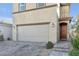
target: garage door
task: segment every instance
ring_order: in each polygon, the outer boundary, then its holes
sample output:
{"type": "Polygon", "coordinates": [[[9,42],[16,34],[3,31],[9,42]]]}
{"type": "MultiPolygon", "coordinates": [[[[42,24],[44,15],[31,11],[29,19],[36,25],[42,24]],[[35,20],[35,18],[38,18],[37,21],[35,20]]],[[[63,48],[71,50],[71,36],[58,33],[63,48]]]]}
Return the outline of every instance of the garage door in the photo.
{"type": "Polygon", "coordinates": [[[21,41],[28,41],[41,42],[47,42],[48,40],[48,38],[49,34],[48,36],[49,31],[48,33],[49,29],[49,25],[48,24],[45,24],[41,25],[34,25],[22,26],[18,26],[18,40],[21,41]]]}

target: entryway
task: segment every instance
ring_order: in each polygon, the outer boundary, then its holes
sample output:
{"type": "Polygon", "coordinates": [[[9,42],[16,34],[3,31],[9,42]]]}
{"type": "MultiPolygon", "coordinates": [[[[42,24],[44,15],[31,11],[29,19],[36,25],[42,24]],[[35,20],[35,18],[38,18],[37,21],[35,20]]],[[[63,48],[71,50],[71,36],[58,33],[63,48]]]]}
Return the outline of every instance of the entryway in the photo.
{"type": "Polygon", "coordinates": [[[60,23],[60,40],[63,41],[67,40],[67,23],[60,23]]]}

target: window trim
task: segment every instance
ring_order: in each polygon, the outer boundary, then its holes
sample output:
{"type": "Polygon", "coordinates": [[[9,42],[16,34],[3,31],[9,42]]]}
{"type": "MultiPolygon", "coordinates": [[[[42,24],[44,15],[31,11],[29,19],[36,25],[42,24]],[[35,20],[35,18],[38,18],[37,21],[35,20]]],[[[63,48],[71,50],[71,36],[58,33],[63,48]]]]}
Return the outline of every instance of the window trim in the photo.
{"type": "Polygon", "coordinates": [[[26,9],[26,2],[25,4],[24,2],[25,5],[21,5],[22,3],[19,3],[18,6],[18,11],[25,11],[26,9]],[[21,7],[24,7],[24,10],[21,9],[21,7]]]}
{"type": "Polygon", "coordinates": [[[46,3],[45,3],[41,3],[43,4],[45,5],[43,6],[38,7],[37,5],[40,4],[42,4],[40,3],[36,3],[36,7],[37,8],[41,8],[46,6],[46,3]]]}

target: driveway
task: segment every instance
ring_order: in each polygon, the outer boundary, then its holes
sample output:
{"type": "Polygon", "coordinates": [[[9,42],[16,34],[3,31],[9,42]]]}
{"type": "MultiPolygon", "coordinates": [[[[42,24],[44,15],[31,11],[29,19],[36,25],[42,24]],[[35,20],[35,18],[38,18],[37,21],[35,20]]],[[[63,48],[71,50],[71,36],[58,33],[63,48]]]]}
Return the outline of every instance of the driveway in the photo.
{"type": "MultiPolygon", "coordinates": [[[[38,42],[17,42],[17,41],[0,41],[0,56],[60,56],[60,53],[61,53],[61,56],[62,56],[62,52],[59,53],[59,52],[56,51],[56,49],[54,48],[59,47],[61,45],[62,46],[62,44],[59,45],[59,44],[56,44],[55,47],[53,48],[53,49],[46,49],[45,45],[46,46],[46,43],[38,43],[38,42]]],[[[68,53],[64,54],[63,55],[67,55],[68,53]]],[[[68,44],[66,43],[66,44],[68,44]]],[[[67,45],[66,45],[67,46],[67,45]]]]}
{"type": "Polygon", "coordinates": [[[46,46],[46,43],[42,43],[32,42],[22,42],[8,41],[0,41],[0,56],[40,56],[38,55],[42,56],[46,56],[50,54],[48,53],[50,53],[52,49],[49,49],[51,50],[46,49],[45,44],[46,46]]]}

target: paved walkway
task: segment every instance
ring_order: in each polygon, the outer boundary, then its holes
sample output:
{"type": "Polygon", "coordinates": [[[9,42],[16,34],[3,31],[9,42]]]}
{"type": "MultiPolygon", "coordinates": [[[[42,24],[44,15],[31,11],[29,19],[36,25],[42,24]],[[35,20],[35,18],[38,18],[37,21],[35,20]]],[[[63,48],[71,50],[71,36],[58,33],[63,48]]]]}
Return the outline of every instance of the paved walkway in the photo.
{"type": "Polygon", "coordinates": [[[66,41],[61,41],[57,43],[54,47],[51,53],[50,52],[50,56],[68,56],[68,52],[70,47],[70,42],[66,41]]]}
{"type": "Polygon", "coordinates": [[[46,43],[30,42],[22,42],[8,41],[0,41],[0,56],[58,56],[62,55],[60,56],[67,55],[69,54],[67,53],[69,48],[69,42],[60,42],[55,45],[53,49],[46,49],[46,43]]]}

